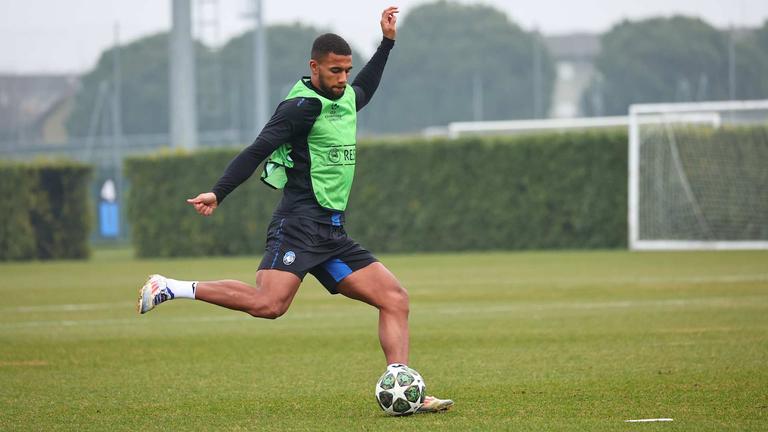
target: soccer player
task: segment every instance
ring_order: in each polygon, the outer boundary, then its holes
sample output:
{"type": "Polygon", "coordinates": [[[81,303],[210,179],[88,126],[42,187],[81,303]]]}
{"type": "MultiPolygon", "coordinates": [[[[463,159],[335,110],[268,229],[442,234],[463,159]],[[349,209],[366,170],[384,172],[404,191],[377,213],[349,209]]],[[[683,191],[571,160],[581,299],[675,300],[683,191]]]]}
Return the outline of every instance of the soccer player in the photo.
{"type": "MultiPolygon", "coordinates": [[[[352,66],[351,49],[345,40],[334,34],[322,34],[313,43],[309,65],[312,76],[301,78],[278,107],[255,141],[232,160],[212,190],[187,200],[201,216],[210,216],[230,192],[249,178],[260,164],[266,159],[262,180],[270,186],[283,189],[283,197],[268,228],[265,252],[256,275],[255,286],[234,280],[204,281],[181,281],[153,274],[139,292],[138,311],[143,314],[166,301],[178,298],[189,298],[248,313],[255,317],[274,319],[286,313],[306,273],[314,275],[331,294],[340,294],[370,304],[379,310],[378,334],[387,364],[408,364],[409,344],[409,299],[406,291],[391,272],[370,253],[349,237],[344,229],[345,214],[355,168],[356,114],[370,101],[378,86],[396,35],[397,6],[383,10],[380,24],[384,36],[376,52],[350,85],[348,79],[352,66]]],[[[425,412],[441,411],[452,407],[453,401],[428,396],[420,411],[425,412]]]]}

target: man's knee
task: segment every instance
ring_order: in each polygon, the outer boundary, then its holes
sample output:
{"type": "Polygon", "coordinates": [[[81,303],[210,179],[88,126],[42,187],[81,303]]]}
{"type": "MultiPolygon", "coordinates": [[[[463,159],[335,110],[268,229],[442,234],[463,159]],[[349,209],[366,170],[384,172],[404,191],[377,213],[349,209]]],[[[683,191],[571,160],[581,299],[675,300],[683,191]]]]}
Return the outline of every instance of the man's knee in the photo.
{"type": "MultiPolygon", "coordinates": [[[[265,306],[261,311],[261,313],[257,316],[266,319],[276,319],[280,317],[285,314],[288,309],[288,305],[280,302],[276,302],[265,306]]],[[[257,315],[251,314],[255,316],[257,315]]]]}
{"type": "Polygon", "coordinates": [[[400,313],[409,314],[409,298],[407,290],[403,286],[398,283],[396,283],[387,290],[387,294],[385,297],[385,302],[380,306],[400,313]]]}
{"type": "Polygon", "coordinates": [[[250,306],[247,312],[254,317],[269,319],[277,319],[286,313],[293,299],[292,291],[269,284],[257,278],[257,287],[251,299],[250,306]]]}
{"type": "Polygon", "coordinates": [[[278,299],[261,298],[254,302],[248,310],[248,313],[252,316],[257,318],[276,319],[285,314],[289,307],[289,303],[278,299]]]}

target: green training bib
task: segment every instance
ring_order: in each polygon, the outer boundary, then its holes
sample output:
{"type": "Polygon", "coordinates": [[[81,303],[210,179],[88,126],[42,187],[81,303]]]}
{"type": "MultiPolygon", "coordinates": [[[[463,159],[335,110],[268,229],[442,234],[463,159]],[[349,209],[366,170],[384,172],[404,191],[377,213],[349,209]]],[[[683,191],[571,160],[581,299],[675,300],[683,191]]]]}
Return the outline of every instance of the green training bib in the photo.
{"type": "MultiPolygon", "coordinates": [[[[342,211],[346,209],[354,175],[356,150],[356,110],[355,93],[351,86],[347,85],[344,95],[337,100],[330,100],[320,95],[308,86],[309,78],[303,78],[291,89],[286,99],[305,97],[319,100],[322,105],[321,111],[307,137],[310,167],[310,176],[314,195],[319,205],[330,210],[342,211]]],[[[290,156],[291,149],[290,144],[282,144],[268,159],[261,177],[264,182],[277,189],[282,189],[287,181],[286,168],[293,168],[294,164],[290,156]]]]}

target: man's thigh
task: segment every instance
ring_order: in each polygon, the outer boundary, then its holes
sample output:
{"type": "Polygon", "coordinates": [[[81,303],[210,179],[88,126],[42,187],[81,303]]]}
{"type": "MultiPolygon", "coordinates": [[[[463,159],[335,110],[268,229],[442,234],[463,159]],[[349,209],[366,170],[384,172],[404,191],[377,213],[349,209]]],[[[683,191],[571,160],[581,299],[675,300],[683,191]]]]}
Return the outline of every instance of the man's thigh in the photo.
{"type": "Polygon", "coordinates": [[[292,273],[281,270],[258,270],[256,274],[256,285],[258,289],[266,290],[275,289],[281,291],[295,291],[300,285],[302,281],[298,276],[292,273]]]}
{"type": "Polygon", "coordinates": [[[259,270],[256,274],[256,285],[261,294],[265,296],[272,302],[281,305],[285,310],[290,305],[298,290],[302,281],[298,276],[292,273],[280,270],[259,270]]]}
{"type": "Polygon", "coordinates": [[[264,255],[259,266],[259,271],[276,270],[292,273],[302,280],[310,270],[325,261],[329,260],[334,250],[320,240],[320,230],[317,223],[301,217],[275,217],[271,222],[267,231],[267,238],[264,255]]]}
{"type": "Polygon", "coordinates": [[[332,294],[336,294],[340,293],[339,286],[351,276],[370,266],[378,261],[371,253],[349,238],[346,246],[327,260],[308,271],[332,294]]]}
{"type": "Polygon", "coordinates": [[[375,262],[365,267],[353,272],[338,284],[337,289],[338,293],[350,298],[362,301],[377,307],[385,305],[393,298],[400,299],[404,294],[404,290],[401,285],[392,272],[379,262],[375,262]]]}

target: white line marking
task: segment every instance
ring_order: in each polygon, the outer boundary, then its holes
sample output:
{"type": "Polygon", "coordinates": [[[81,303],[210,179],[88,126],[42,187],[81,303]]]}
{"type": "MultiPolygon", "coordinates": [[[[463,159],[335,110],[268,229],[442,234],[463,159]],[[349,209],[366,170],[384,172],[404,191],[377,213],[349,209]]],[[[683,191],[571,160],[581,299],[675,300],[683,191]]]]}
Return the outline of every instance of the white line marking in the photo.
{"type": "MultiPolygon", "coordinates": [[[[89,326],[103,326],[107,325],[130,326],[137,326],[151,324],[157,324],[157,320],[143,320],[137,316],[134,318],[114,319],[84,320],[55,320],[27,321],[15,323],[0,324],[0,330],[7,329],[31,328],[40,327],[66,327],[89,326]]],[[[174,323],[213,322],[222,322],[244,320],[249,318],[242,316],[236,316],[207,317],[171,318],[162,320],[163,324],[174,323]]]]}
{"type": "MultiPolygon", "coordinates": [[[[181,324],[207,322],[211,323],[243,321],[252,321],[256,319],[242,313],[236,313],[231,315],[205,316],[196,316],[156,319],[143,319],[138,314],[131,318],[97,319],[69,320],[41,320],[0,323],[0,331],[26,328],[67,327],[94,326],[133,326],[156,325],[161,321],[163,325],[172,324],[181,324]]],[[[290,313],[290,320],[298,320],[315,319],[335,315],[340,316],[342,312],[319,312],[307,311],[290,313]]],[[[354,312],[343,312],[344,317],[353,314],[367,314],[369,310],[361,309],[354,312]]]]}
{"type": "Polygon", "coordinates": [[[83,311],[106,310],[118,309],[135,306],[135,302],[118,302],[114,303],[75,304],[63,304],[45,305],[23,306],[0,308],[0,311],[5,312],[25,313],[46,312],[64,312],[83,311]]]}
{"type": "MultiPolygon", "coordinates": [[[[609,285],[643,285],[676,284],[680,283],[687,284],[736,283],[761,282],[768,282],[768,274],[754,274],[707,276],[651,276],[617,277],[611,276],[601,277],[579,276],[543,278],[517,277],[513,274],[503,277],[485,278],[481,276],[462,283],[472,285],[484,285],[545,286],[569,286],[596,285],[600,286],[609,285]]],[[[442,287],[446,282],[433,278],[411,278],[409,285],[434,286],[442,287]]],[[[419,289],[420,294],[424,289],[419,289]]]]}
{"type": "MultiPolygon", "coordinates": [[[[552,310],[579,310],[678,307],[702,306],[713,307],[765,307],[768,296],[741,296],[739,297],[711,297],[686,299],[647,300],[560,302],[509,302],[505,304],[492,303],[488,304],[468,303],[460,307],[449,306],[445,303],[414,305],[414,308],[433,311],[447,315],[470,315],[517,312],[542,312],[552,310]]],[[[0,330],[42,327],[72,327],[88,325],[141,325],[153,322],[148,320],[140,320],[138,316],[134,318],[66,320],[37,320],[0,323],[0,330]]],[[[17,312],[21,313],[34,312],[111,310],[124,309],[132,312],[136,303],[130,302],[113,303],[45,305],[41,306],[24,306],[5,308],[0,308],[0,312],[17,312]]],[[[202,316],[180,317],[163,319],[163,323],[225,322],[254,319],[241,314],[222,316],[202,316]]],[[[337,310],[310,310],[291,313],[290,320],[314,319],[342,314],[349,315],[350,311],[341,312],[337,310]]],[[[358,309],[355,313],[366,314],[368,309],[358,309]]]]}
{"type": "Polygon", "coordinates": [[[706,306],[723,307],[749,306],[766,304],[767,296],[743,296],[741,297],[718,297],[690,299],[642,300],[579,302],[557,302],[545,303],[511,302],[504,304],[466,304],[460,307],[445,307],[438,305],[426,305],[421,307],[428,309],[433,309],[440,313],[461,315],[466,314],[489,313],[499,313],[519,311],[537,312],[551,310],[582,310],[605,309],[647,308],[670,307],[706,306]]]}
{"type": "Polygon", "coordinates": [[[40,360],[19,360],[15,361],[0,361],[0,367],[9,367],[30,366],[47,366],[49,362],[40,360]]]}
{"type": "Polygon", "coordinates": [[[642,419],[630,420],[626,420],[624,421],[630,423],[641,422],[671,422],[674,420],[671,418],[659,418],[655,419],[642,419]]]}

